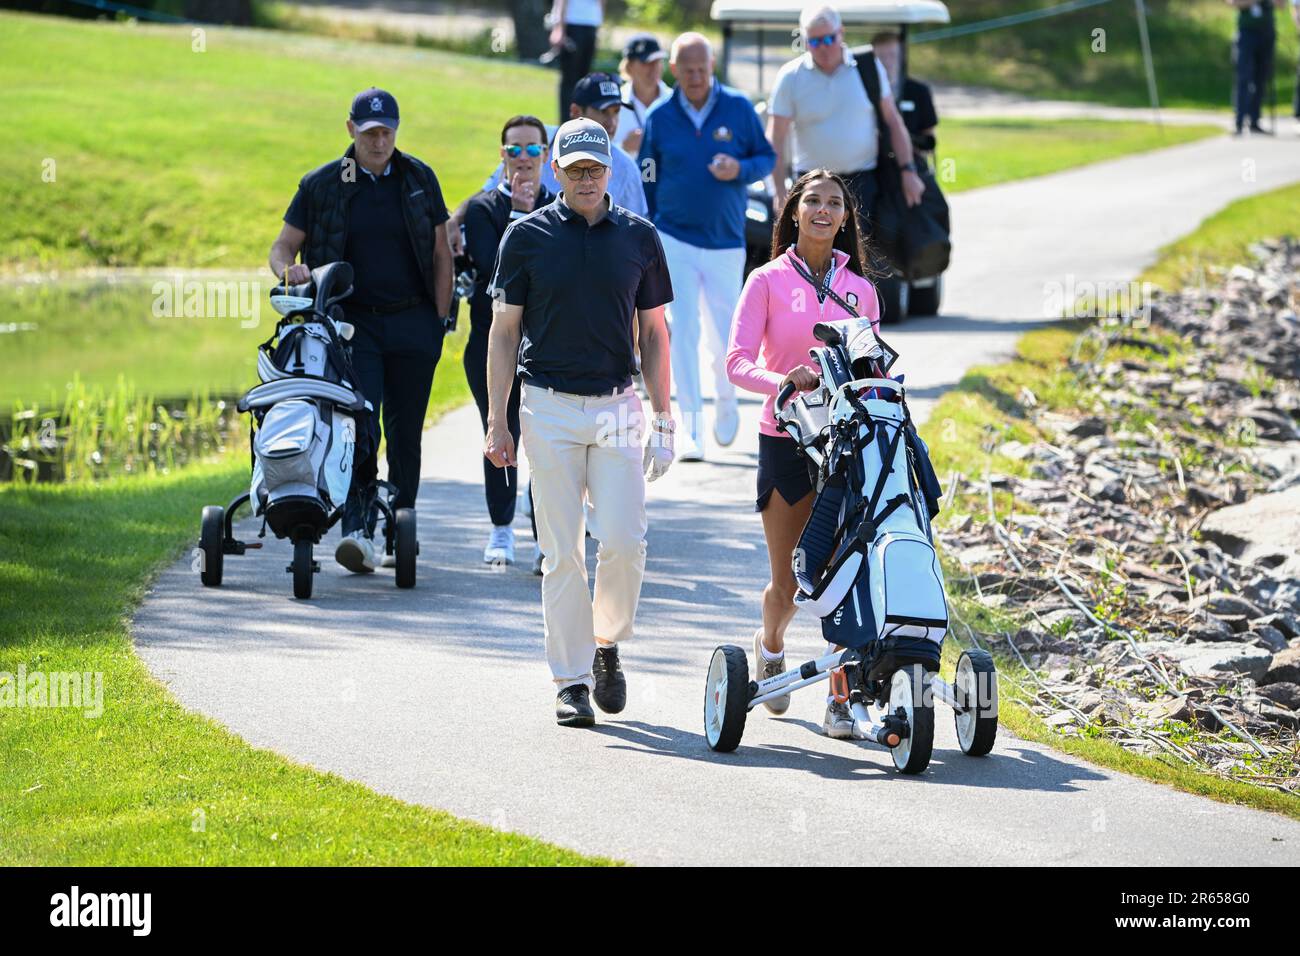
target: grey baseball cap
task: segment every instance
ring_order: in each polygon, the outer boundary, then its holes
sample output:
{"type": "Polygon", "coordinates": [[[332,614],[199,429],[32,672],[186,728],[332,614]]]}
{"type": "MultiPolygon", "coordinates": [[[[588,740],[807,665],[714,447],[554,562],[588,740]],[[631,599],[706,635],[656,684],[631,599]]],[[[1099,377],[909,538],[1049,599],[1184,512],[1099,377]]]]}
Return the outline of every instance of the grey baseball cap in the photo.
{"type": "Polygon", "coordinates": [[[595,121],[585,118],[578,118],[567,121],[559,127],[554,137],[553,158],[561,168],[583,159],[597,162],[607,167],[612,166],[612,158],[609,137],[605,128],[595,121]]]}

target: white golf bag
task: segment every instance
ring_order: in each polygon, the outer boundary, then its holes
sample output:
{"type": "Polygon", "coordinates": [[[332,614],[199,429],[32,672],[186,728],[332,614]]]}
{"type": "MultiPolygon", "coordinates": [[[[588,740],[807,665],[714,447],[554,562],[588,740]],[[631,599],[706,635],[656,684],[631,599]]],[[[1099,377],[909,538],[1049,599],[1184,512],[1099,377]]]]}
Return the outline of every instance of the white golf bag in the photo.
{"type": "Polygon", "coordinates": [[[260,382],[239,402],[239,410],[253,413],[256,428],[251,438],[253,463],[250,496],[255,515],[264,515],[278,538],[303,530],[318,534],[328,526],[332,512],[343,506],[351,487],[353,462],[358,442],[357,416],[371,408],[354,386],[350,361],[343,341],[351,336],[352,327],[341,320],[341,309],[333,303],[351,291],[352,269],[345,263],[336,263],[314,270],[312,284],[271,294],[272,304],[283,317],[271,338],[260,346],[257,363],[260,382]]]}
{"type": "Polygon", "coordinates": [[[936,668],[949,621],[943,578],[931,537],[930,521],[937,512],[941,491],[926,448],[910,421],[901,382],[884,377],[897,355],[876,337],[867,319],[817,324],[814,334],[827,345],[810,353],[821,372],[822,388],[790,402],[791,388],[778,398],[778,420],[818,468],[816,499],[792,559],[797,586],[796,603],[821,617],[825,639],[838,646],[874,650],[882,667],[892,669],[914,661],[936,668]]]}

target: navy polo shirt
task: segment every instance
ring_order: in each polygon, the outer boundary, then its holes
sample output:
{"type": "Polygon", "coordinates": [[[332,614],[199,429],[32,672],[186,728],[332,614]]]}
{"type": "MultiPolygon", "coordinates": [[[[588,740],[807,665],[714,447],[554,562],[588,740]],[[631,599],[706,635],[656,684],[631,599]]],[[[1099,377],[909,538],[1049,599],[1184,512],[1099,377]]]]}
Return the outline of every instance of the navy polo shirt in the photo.
{"type": "Polygon", "coordinates": [[[611,203],[605,216],[592,227],[560,197],[553,202],[510,224],[501,240],[491,290],[507,304],[524,306],[518,373],[527,382],[574,394],[596,395],[629,385],[636,370],[633,330],[636,310],[656,308],[672,301],[672,289],[663,250],[655,227],[646,219],[611,203]]]}
{"type": "MultiPolygon", "coordinates": [[[[401,178],[391,162],[382,175],[377,176],[358,166],[358,190],[350,202],[344,256],[354,269],[354,291],[345,303],[347,307],[384,307],[419,299],[427,301],[428,295],[403,215],[401,178]]],[[[284,221],[296,228],[305,229],[307,198],[300,187],[285,214],[284,221]]],[[[435,199],[435,208],[441,209],[442,222],[448,218],[442,198],[439,194],[435,199]]],[[[314,267],[322,263],[310,263],[314,267]]]]}

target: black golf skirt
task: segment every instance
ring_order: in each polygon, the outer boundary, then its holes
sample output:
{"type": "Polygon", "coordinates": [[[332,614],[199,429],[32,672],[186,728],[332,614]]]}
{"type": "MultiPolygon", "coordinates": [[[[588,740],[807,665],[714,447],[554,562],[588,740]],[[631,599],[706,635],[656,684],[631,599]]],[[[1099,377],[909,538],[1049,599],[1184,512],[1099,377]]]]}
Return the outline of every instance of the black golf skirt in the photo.
{"type": "Polygon", "coordinates": [[[760,512],[764,510],[773,491],[775,489],[789,505],[797,504],[814,489],[815,474],[811,462],[799,453],[795,440],[791,438],[772,436],[760,432],[759,439],[759,455],[757,475],[757,495],[755,511],[760,512]]]}

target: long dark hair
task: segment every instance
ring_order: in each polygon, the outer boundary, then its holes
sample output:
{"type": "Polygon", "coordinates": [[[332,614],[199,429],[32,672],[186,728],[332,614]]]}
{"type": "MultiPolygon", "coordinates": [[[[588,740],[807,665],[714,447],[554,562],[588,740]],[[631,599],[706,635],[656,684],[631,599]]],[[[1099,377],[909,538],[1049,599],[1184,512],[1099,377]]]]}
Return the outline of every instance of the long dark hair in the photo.
{"type": "Polygon", "coordinates": [[[774,229],[770,259],[775,259],[789,247],[797,242],[797,208],[803,194],[811,182],[818,180],[830,180],[838,186],[844,199],[846,215],[844,228],[836,233],[833,243],[833,247],[849,255],[848,268],[867,279],[876,278],[876,274],[869,264],[869,245],[859,229],[859,217],[855,197],[841,175],[824,168],[819,168],[808,172],[801,176],[791,189],[774,229]]]}

